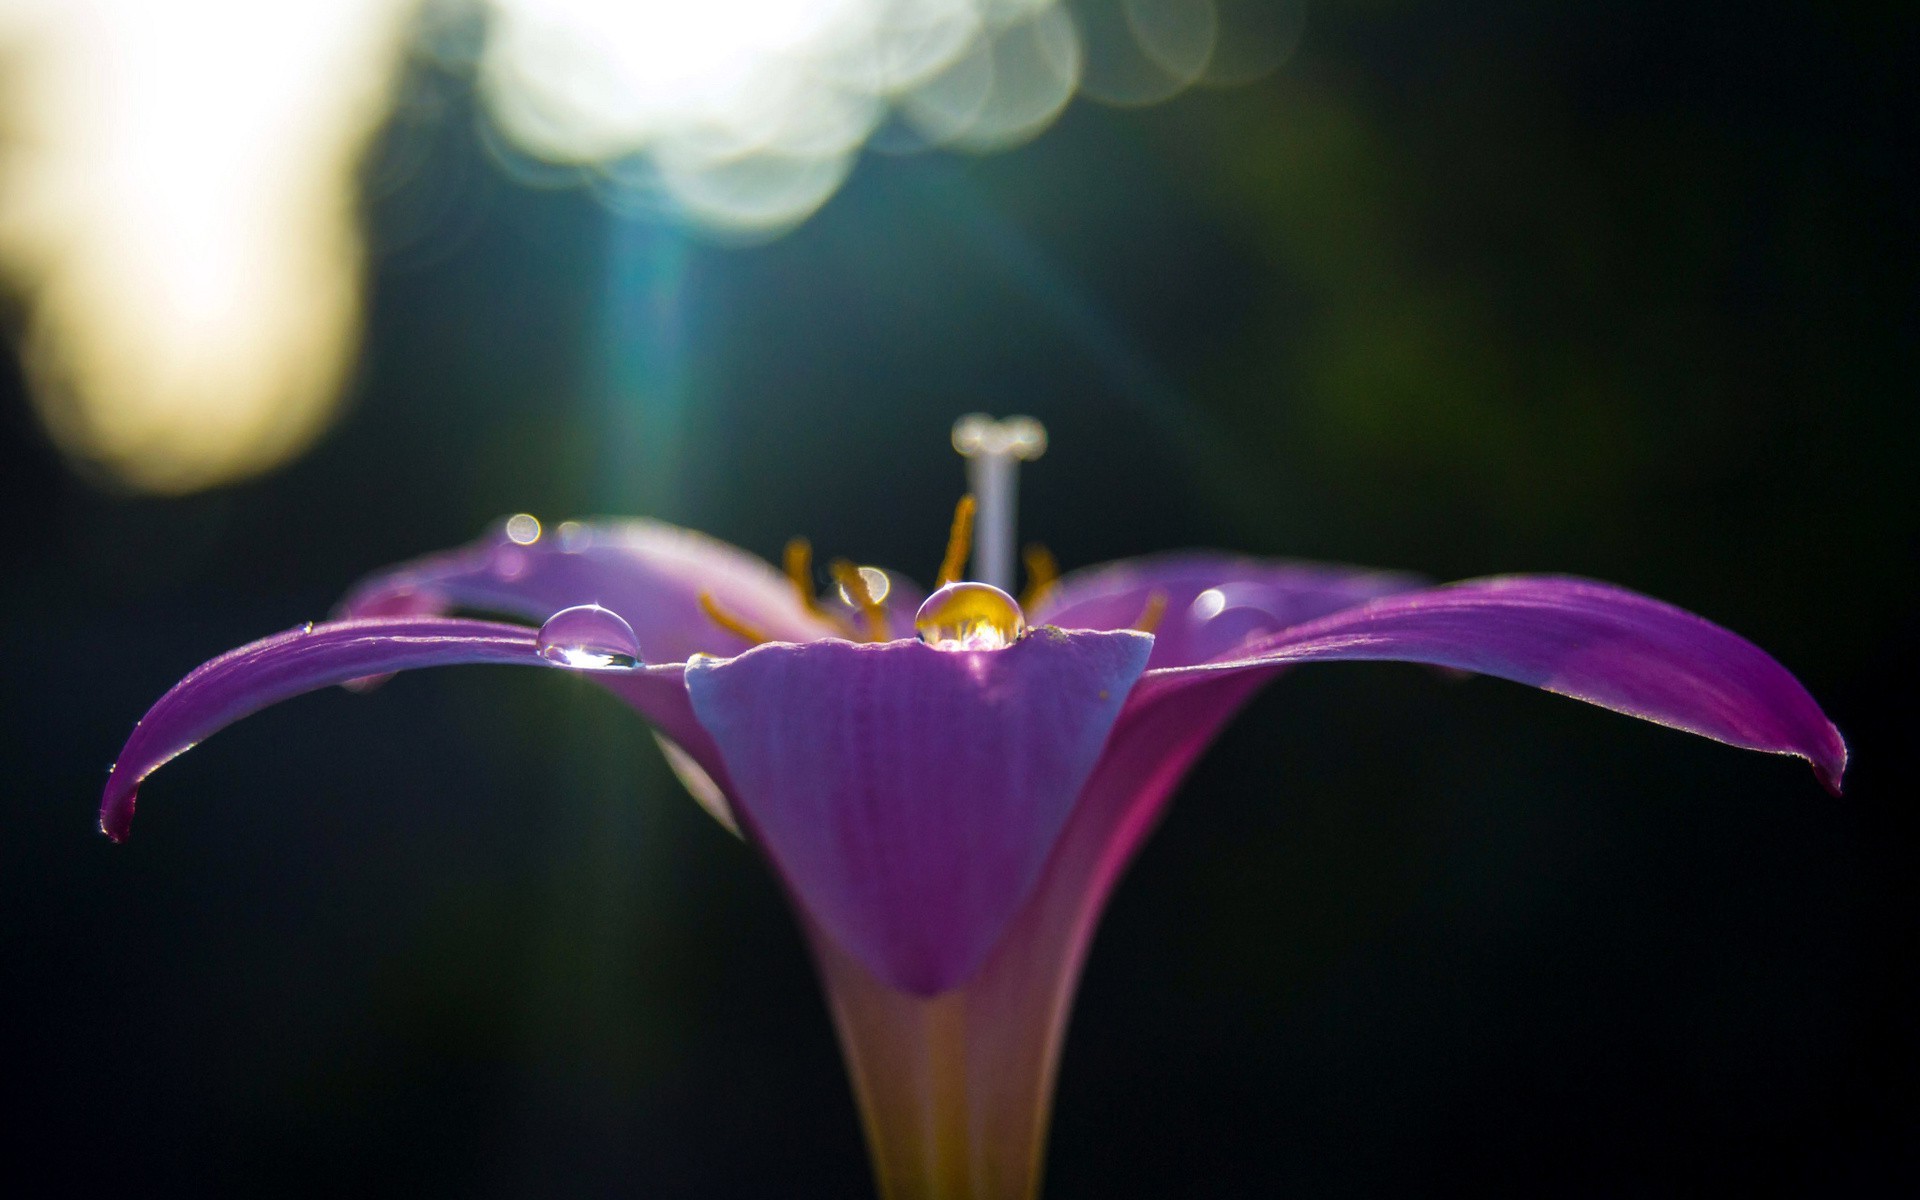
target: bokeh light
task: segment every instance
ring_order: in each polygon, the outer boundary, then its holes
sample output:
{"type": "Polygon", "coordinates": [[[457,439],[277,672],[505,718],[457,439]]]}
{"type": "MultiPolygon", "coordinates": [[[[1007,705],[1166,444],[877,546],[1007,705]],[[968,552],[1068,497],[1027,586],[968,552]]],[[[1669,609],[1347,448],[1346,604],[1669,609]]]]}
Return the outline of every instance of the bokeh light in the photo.
{"type": "Polygon", "coordinates": [[[1242,82],[1277,66],[1297,35],[1299,4],[1282,3],[1256,11],[1206,0],[762,0],[624,0],[491,0],[496,20],[479,65],[482,87],[495,119],[513,149],[540,161],[590,167],[616,194],[616,203],[659,205],[724,238],[759,239],[780,233],[808,217],[837,190],[862,147],[877,136],[892,151],[941,148],[990,152],[1027,142],[1053,122],[1077,92],[1128,107],[1162,101],[1199,82],[1242,82]],[[1229,76],[1209,76],[1218,46],[1234,45],[1229,76]]]}
{"type": "Polygon", "coordinates": [[[179,493],[264,470],[303,448],[322,427],[338,397],[359,327],[361,252],[355,221],[354,168],[361,149],[383,114],[406,15],[394,0],[289,0],[263,5],[241,0],[0,0],[0,45],[8,50],[6,172],[0,195],[0,267],[33,298],[24,341],[44,424],[68,453],[144,489],[179,493]]]}
{"type": "Polygon", "coordinates": [[[505,166],[577,173],[615,210],[650,214],[725,242],[766,241],[805,221],[842,186],[862,149],[996,151],[1033,139],[1080,93],[1126,107],[1159,102],[1196,83],[1242,81],[1276,67],[1298,33],[1298,0],[1271,7],[1227,0],[302,0],[263,5],[237,0],[0,0],[0,50],[8,59],[4,188],[0,190],[0,269],[27,298],[24,350],[44,424],[69,456],[138,489],[179,494],[261,473],[304,449],[326,425],[351,371],[361,322],[362,241],[356,222],[358,161],[393,105],[394,83],[422,14],[484,29],[472,58],[475,85],[490,116],[489,142],[505,166]]]}

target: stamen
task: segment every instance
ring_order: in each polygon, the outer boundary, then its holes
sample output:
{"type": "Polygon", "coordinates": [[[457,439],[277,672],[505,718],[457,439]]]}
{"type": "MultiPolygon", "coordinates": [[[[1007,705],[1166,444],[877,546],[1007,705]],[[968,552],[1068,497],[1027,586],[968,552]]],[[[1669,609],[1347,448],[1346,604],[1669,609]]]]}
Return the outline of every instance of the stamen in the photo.
{"type": "Polygon", "coordinates": [[[968,460],[969,489],[979,499],[980,519],[974,565],[974,578],[1003,590],[1012,588],[1016,520],[1017,462],[1035,460],[1045,452],[1047,441],[1043,425],[1029,417],[1012,417],[1000,422],[983,414],[971,414],[960,419],[953,428],[952,440],[955,450],[968,460]]]}
{"type": "Polygon", "coordinates": [[[1046,545],[1036,542],[1027,544],[1023,551],[1023,561],[1026,572],[1026,587],[1020,599],[1023,609],[1033,609],[1051,589],[1060,575],[1057,561],[1046,545]]]}
{"type": "Polygon", "coordinates": [[[975,497],[971,494],[962,496],[956,507],[945,554],[936,579],[936,588],[959,580],[964,570],[971,546],[976,509],[975,497]]]}
{"type": "Polygon", "coordinates": [[[698,602],[704,613],[716,626],[754,645],[758,645],[770,641],[770,637],[721,608],[709,592],[701,592],[698,598],[698,602]]]}
{"type": "Polygon", "coordinates": [[[830,566],[831,573],[851,603],[859,607],[868,621],[870,640],[878,642],[890,640],[886,609],[874,592],[865,572],[846,559],[836,559],[830,566]]]}
{"type": "Polygon", "coordinates": [[[811,543],[804,537],[794,537],[786,544],[784,552],[784,570],[803,606],[815,616],[825,615],[813,588],[811,543]]]}
{"type": "Polygon", "coordinates": [[[1152,634],[1164,616],[1168,605],[1168,595],[1164,590],[1154,589],[1150,594],[1142,611],[1130,627],[1140,632],[1152,634]]]}

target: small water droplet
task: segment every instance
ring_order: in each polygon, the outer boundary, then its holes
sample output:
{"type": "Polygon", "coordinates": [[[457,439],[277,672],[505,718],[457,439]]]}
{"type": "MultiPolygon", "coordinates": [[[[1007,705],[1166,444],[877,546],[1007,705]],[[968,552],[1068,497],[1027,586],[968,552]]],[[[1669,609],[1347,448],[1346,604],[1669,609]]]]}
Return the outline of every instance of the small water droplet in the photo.
{"type": "Polygon", "coordinates": [[[979,582],[955,582],[937,590],[920,607],[915,616],[915,628],[924,643],[941,650],[992,650],[1009,646],[1025,634],[1027,628],[1023,612],[1012,596],[997,588],[979,582]]]}
{"type": "Polygon", "coordinates": [[[628,622],[613,611],[597,605],[582,605],[561,610],[550,617],[540,628],[535,647],[542,657],[561,666],[582,670],[624,670],[636,668],[643,662],[637,638],[628,622]]]}
{"type": "MultiPolygon", "coordinates": [[[[885,572],[875,567],[863,566],[856,569],[866,586],[871,599],[875,604],[884,602],[891,590],[891,580],[885,572]]],[[[858,603],[848,592],[847,586],[840,584],[837,590],[842,601],[848,605],[857,607],[858,603]]]]}
{"type": "Polygon", "coordinates": [[[1197,595],[1191,605],[1191,612],[1197,620],[1206,621],[1218,616],[1227,607],[1227,598],[1221,588],[1207,588],[1197,595]]]}
{"type": "Polygon", "coordinates": [[[519,545],[530,545],[539,540],[542,531],[541,524],[537,518],[527,513],[517,513],[507,519],[504,525],[504,531],[508,539],[519,545]]]}
{"type": "Polygon", "coordinates": [[[305,621],[301,627],[302,634],[311,634],[315,627],[314,621],[305,621]]]}

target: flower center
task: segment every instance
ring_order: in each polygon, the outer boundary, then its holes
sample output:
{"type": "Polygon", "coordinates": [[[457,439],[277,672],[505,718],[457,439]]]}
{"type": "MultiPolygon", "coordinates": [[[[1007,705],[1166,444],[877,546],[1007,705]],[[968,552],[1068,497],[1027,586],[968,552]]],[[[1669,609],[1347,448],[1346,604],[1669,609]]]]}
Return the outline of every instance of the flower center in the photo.
{"type": "Polygon", "coordinates": [[[1007,593],[988,584],[975,582],[954,582],[940,588],[925,601],[916,613],[915,628],[923,642],[940,650],[981,650],[1006,648],[1025,634],[1026,624],[1020,605],[1007,593]]]}
{"type": "MultiPolygon", "coordinates": [[[[1013,579],[1018,462],[1040,458],[1047,446],[1046,429],[1030,416],[998,420],[979,413],[962,417],[952,428],[952,445],[967,461],[971,489],[956,506],[946,551],[936,578],[936,591],[917,611],[914,625],[922,641],[942,649],[993,649],[1013,644],[1027,629],[1023,608],[1009,593],[1013,579]],[[978,583],[961,581],[970,557],[978,583]]],[[[850,640],[880,642],[892,637],[885,603],[893,583],[880,569],[838,558],[828,566],[843,607],[835,609],[816,592],[811,543],[797,536],[785,548],[783,569],[802,607],[850,640]]],[[[1044,546],[1032,545],[1025,550],[1028,604],[1038,602],[1058,577],[1058,567],[1044,546]]],[[[714,625],[754,645],[769,640],[766,635],[703,591],[697,600],[714,625]]]]}

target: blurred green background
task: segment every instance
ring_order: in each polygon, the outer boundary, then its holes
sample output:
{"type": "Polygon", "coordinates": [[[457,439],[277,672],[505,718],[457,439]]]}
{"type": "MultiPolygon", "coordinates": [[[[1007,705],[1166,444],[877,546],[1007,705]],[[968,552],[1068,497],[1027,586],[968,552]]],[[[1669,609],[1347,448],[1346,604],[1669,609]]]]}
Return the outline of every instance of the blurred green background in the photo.
{"type": "Polygon", "coordinates": [[[1444,579],[1534,569],[1604,577],[1690,607],[1768,647],[1826,704],[1855,751],[1847,798],[1831,801],[1804,770],[1499,683],[1371,664],[1304,668],[1273,685],[1202,764],[1118,896],[1094,950],[1062,1073],[1047,1195],[1898,1195],[1917,1185],[1912,772],[1915,502],[1912,16],[1887,5],[1368,2],[1314,6],[1298,55],[1265,82],[1130,111],[1077,102],[1038,141],[997,157],[866,154],[841,193],[789,236],[741,249],[501,175],[479,142],[468,81],[422,56],[364,174],[372,259],[369,330],[348,414],[311,454],[268,478],[181,500],[135,499],[74,473],[38,431],[10,361],[1,398],[0,757],[6,763],[0,932],[14,1117],[0,1127],[0,1164],[15,1193],[852,1196],[869,1188],[855,1115],[804,953],[767,871],[681,795],[637,720],[580,680],[489,669],[409,675],[370,695],[317,694],[255,717],[155,777],[127,847],[92,831],[98,786],[132,722],[175,678],[216,652],[314,617],[372,568],[467,539],[500,514],[653,513],[773,556],[797,532],[821,550],[930,575],[963,477],[946,432],[960,411],[1032,412],[1053,446],[1023,477],[1023,529],[1072,565],[1189,544],[1410,568],[1444,579]]]}

